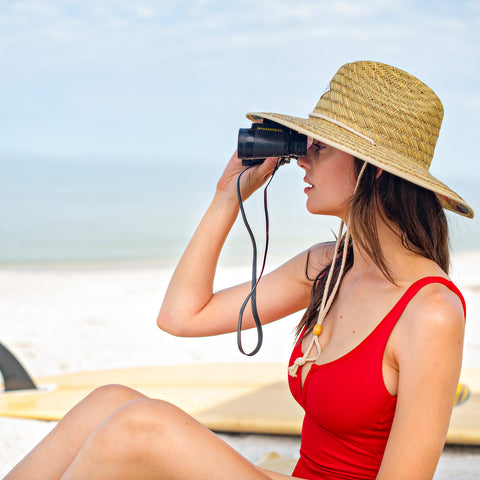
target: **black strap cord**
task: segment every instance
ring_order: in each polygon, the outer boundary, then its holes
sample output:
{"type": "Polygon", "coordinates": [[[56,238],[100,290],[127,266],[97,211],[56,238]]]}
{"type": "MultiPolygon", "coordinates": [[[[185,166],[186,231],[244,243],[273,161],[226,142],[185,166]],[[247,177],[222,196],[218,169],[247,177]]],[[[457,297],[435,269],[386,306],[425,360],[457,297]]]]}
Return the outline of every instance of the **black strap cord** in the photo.
{"type": "Polygon", "coordinates": [[[281,163],[279,158],[274,169],[264,189],[264,202],[265,224],[266,229],[265,246],[261,272],[257,279],[257,248],[254,235],[247,220],[241,196],[240,185],[240,181],[243,174],[254,165],[250,165],[239,174],[237,181],[237,195],[240,209],[245,226],[250,236],[253,251],[252,266],[251,290],[241,307],[239,315],[237,330],[237,345],[241,353],[248,356],[253,356],[260,350],[263,340],[263,332],[257,309],[256,294],[256,288],[263,274],[265,267],[269,241],[269,220],[267,200],[267,189],[271,182],[273,177],[281,163]],[[250,300],[253,315],[257,331],[257,345],[250,353],[246,353],[243,348],[241,336],[242,328],[242,323],[244,311],[250,300]]]}

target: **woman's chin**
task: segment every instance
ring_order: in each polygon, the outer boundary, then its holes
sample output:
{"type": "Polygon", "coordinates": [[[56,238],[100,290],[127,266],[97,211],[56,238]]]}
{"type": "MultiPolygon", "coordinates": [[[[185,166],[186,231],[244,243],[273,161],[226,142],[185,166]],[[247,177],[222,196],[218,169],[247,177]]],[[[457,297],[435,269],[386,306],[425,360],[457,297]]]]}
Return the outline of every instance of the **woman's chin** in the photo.
{"type": "Polygon", "coordinates": [[[344,212],[333,211],[332,209],[322,208],[318,205],[315,205],[307,200],[306,205],[306,210],[311,214],[316,215],[320,215],[336,217],[342,219],[346,216],[341,214],[344,212]]]}
{"type": "Polygon", "coordinates": [[[325,214],[324,210],[326,210],[319,205],[318,206],[318,202],[316,203],[309,197],[307,197],[306,204],[306,209],[309,213],[317,215],[320,214],[325,214]]]}

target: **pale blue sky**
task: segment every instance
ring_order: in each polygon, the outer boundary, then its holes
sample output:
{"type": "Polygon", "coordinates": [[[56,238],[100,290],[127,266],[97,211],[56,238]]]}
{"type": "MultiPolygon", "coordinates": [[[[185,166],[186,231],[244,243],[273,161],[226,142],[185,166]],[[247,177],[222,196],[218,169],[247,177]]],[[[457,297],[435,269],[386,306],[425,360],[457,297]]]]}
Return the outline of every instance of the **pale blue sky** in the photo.
{"type": "Polygon", "coordinates": [[[362,59],[378,60],[397,66],[418,76],[437,92],[444,104],[446,114],[432,171],[442,178],[480,178],[476,140],[480,133],[480,1],[349,0],[239,0],[235,1],[203,0],[0,0],[0,158],[11,159],[23,157],[58,158],[66,162],[89,160],[155,162],[196,162],[223,163],[235,146],[238,128],[249,125],[244,115],[251,110],[270,111],[307,116],[337,68],[345,62],[362,59]]]}

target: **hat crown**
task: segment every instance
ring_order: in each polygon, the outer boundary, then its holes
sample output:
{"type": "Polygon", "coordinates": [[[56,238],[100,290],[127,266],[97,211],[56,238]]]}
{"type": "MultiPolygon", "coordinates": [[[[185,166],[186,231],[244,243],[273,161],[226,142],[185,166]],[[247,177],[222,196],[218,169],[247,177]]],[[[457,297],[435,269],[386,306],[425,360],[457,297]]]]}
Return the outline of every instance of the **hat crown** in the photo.
{"type": "Polygon", "coordinates": [[[417,78],[397,68],[377,62],[367,61],[360,61],[343,65],[332,79],[327,90],[318,101],[313,113],[328,117],[347,126],[373,140],[377,146],[383,147],[428,170],[433,156],[443,117],[443,107],[441,101],[431,89],[417,78]]]}

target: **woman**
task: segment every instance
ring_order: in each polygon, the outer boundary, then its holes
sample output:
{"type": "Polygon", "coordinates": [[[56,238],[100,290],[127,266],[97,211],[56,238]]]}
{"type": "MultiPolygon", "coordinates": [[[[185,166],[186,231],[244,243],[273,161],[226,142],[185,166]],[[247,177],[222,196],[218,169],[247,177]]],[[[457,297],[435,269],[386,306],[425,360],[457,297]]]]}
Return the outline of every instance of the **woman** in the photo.
{"type": "MultiPolygon", "coordinates": [[[[289,368],[291,392],[306,410],[300,459],[293,474],[298,479],[431,479],[443,447],[460,372],[464,329],[464,304],[461,294],[448,278],[449,257],[446,219],[442,207],[472,218],[470,206],[428,172],[443,114],[441,103],[432,90],[410,74],[377,62],[355,62],[341,67],[307,120],[275,114],[251,114],[252,121],[272,120],[311,137],[307,154],[297,162],[305,171],[307,209],[314,214],[338,216],[349,228],[342,242],[315,245],[265,276],[257,287],[258,311],[264,324],[306,308],[289,368]]],[[[123,386],[106,386],[95,391],[67,414],[55,428],[6,478],[105,479],[276,479],[291,478],[255,467],[192,418],[171,404],[148,398],[123,386]]],[[[236,330],[238,308],[251,289],[247,283],[213,293],[213,282],[219,254],[238,213],[235,185],[242,166],[234,153],[218,183],[215,196],[172,276],[158,319],[159,327],[177,336],[216,335],[236,330]]],[[[242,176],[241,189],[244,200],[262,185],[273,171],[277,159],[269,159],[242,176]]],[[[245,312],[244,328],[254,327],[251,312],[245,312]]]]}

